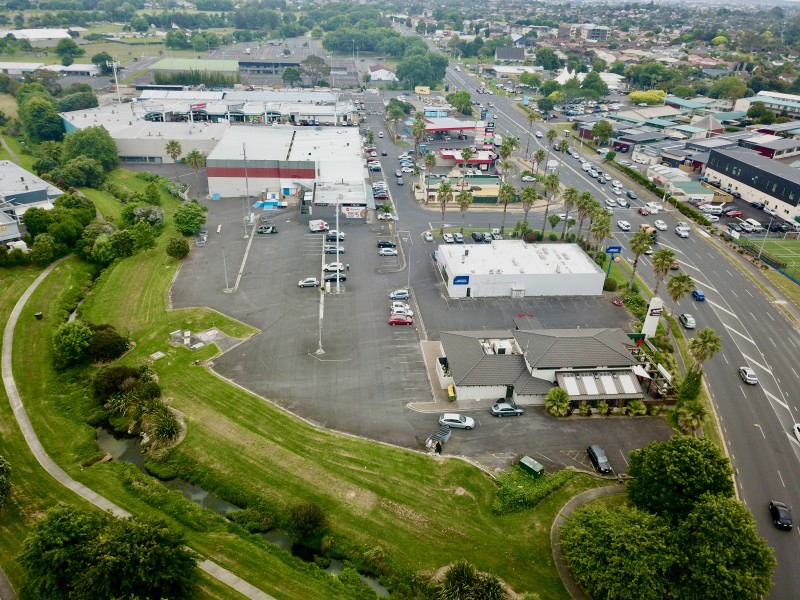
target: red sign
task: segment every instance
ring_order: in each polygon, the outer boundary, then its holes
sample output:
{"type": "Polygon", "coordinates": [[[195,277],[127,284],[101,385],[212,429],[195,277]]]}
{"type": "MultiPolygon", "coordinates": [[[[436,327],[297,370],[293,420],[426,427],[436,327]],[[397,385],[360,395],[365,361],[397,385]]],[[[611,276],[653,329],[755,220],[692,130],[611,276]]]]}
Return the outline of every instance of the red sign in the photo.
{"type": "Polygon", "coordinates": [[[204,109],[206,108],[206,103],[197,103],[199,104],[194,104],[190,105],[191,110],[195,110],[204,109]]]}

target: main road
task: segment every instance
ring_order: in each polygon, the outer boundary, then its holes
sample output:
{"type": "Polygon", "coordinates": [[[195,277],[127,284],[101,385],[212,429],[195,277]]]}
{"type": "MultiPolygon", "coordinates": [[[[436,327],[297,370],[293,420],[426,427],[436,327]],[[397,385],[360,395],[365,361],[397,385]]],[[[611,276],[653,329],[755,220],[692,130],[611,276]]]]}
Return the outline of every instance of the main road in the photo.
{"type": "MultiPolygon", "coordinates": [[[[800,421],[800,333],[771,298],[734,264],[735,259],[703,229],[693,226],[689,239],[674,235],[674,228],[681,215],[670,211],[658,215],[640,216],[637,211],[645,202],[658,199],[636,189],[639,198],[628,208],[615,208],[612,218],[613,237],[624,248],[623,259],[632,260],[627,242],[642,222],[653,223],[658,217],[667,223],[668,231],[661,232],[658,247],[668,247],[676,253],[682,270],[691,275],[706,297],[704,304],[683,298],[675,309],[675,313],[692,312],[699,328],[710,327],[722,337],[722,350],[703,366],[735,474],[738,496],[753,512],[759,532],[775,550],[777,561],[770,598],[794,600],[800,587],[800,526],[787,533],[773,527],[767,507],[770,500],[780,500],[792,506],[800,496],[800,444],[791,433],[793,424],[800,421]],[[737,374],[737,368],[746,365],[754,368],[760,381],[757,386],[745,385],[737,374]],[[632,224],[631,232],[621,231],[615,223],[624,219],[632,224]]],[[[535,137],[535,132],[548,130],[536,121],[531,126],[509,97],[489,95],[476,97],[492,101],[491,111],[498,134],[518,136],[522,150],[527,147],[530,134],[530,154],[541,147],[547,150],[545,141],[535,137]]],[[[419,232],[440,221],[438,213],[423,209],[387,175],[401,220],[400,228],[419,232]]],[[[561,163],[559,174],[562,183],[591,193],[600,200],[610,196],[610,189],[597,183],[582,171],[579,162],[559,153],[551,152],[561,163]]],[[[474,93],[480,84],[475,78],[450,66],[447,72],[447,82],[453,87],[474,93]]],[[[468,212],[468,222],[478,226],[499,223],[499,213],[476,210],[468,212]]],[[[394,172],[397,148],[387,140],[379,140],[390,156],[383,159],[387,171],[394,172]]],[[[642,256],[638,272],[652,288],[655,284],[649,258],[642,256]]],[[[575,147],[587,159],[600,165],[601,157],[575,147]]],[[[382,97],[367,95],[374,102],[382,106],[382,97]]],[[[534,227],[539,228],[535,214],[531,218],[534,227]]],[[[447,222],[455,224],[460,220],[455,216],[447,222]]],[[[510,216],[508,223],[513,227],[514,217],[510,216]]]]}

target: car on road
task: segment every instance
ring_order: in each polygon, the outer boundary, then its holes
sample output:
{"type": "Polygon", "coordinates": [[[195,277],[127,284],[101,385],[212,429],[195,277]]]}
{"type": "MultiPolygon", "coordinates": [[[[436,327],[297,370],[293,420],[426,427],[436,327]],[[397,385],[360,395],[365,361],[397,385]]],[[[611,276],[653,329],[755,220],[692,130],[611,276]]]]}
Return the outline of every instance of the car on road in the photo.
{"type": "Polygon", "coordinates": [[[380,248],[396,248],[396,243],[390,240],[379,240],[377,243],[377,247],[380,248]]]}
{"type": "Polygon", "coordinates": [[[679,320],[683,326],[687,329],[694,329],[696,326],[696,322],[694,318],[691,314],[687,313],[683,313],[679,315],[679,320]]]}
{"type": "Polygon", "coordinates": [[[649,210],[645,207],[639,207],[637,210],[638,214],[642,216],[649,216],[649,210]]]}
{"type": "Polygon", "coordinates": [[[278,230],[276,226],[272,224],[260,224],[256,229],[256,234],[277,234],[278,230]]]}
{"type": "Polygon", "coordinates": [[[662,204],[659,202],[649,202],[644,205],[646,206],[651,213],[652,214],[658,214],[663,208],[662,204]]]}
{"type": "Polygon", "coordinates": [[[343,263],[339,262],[334,262],[324,265],[323,271],[327,272],[340,271],[344,271],[345,267],[343,263]]]}
{"type": "Polygon", "coordinates": [[[398,252],[396,248],[380,248],[379,251],[379,256],[385,257],[389,257],[398,256],[398,252]]]}
{"type": "Polygon", "coordinates": [[[347,277],[346,274],[340,272],[336,272],[325,276],[323,281],[330,282],[335,282],[337,281],[342,282],[346,281],[347,277]]]}
{"type": "Polygon", "coordinates": [[[612,193],[618,196],[620,196],[624,193],[622,189],[623,188],[612,188],[612,193]]]}
{"type": "Polygon", "coordinates": [[[541,131],[537,131],[535,134],[535,136],[536,138],[541,139],[543,138],[543,135],[541,131]]]}
{"type": "Polygon", "coordinates": [[[626,196],[631,199],[634,200],[635,200],[638,198],[634,191],[630,190],[626,192],[626,196]]]}
{"type": "Polygon", "coordinates": [[[395,172],[395,176],[399,178],[402,177],[402,171],[399,169],[398,168],[395,172]]]}
{"type": "Polygon", "coordinates": [[[398,177],[396,182],[398,186],[403,186],[404,184],[404,179],[403,181],[402,177],[398,177]]]}
{"type": "Polygon", "coordinates": [[[678,270],[680,269],[680,265],[678,261],[679,260],[674,260],[670,267],[670,270],[678,270]]]}
{"type": "Polygon", "coordinates": [[[609,207],[613,207],[617,206],[616,200],[612,198],[606,198],[605,201],[606,206],[609,207]]]}
{"type": "Polygon", "coordinates": [[[628,222],[623,220],[619,220],[617,223],[618,227],[623,231],[630,231],[632,225],[628,222]]]}
{"type": "Polygon", "coordinates": [[[667,229],[667,224],[662,220],[656,220],[654,223],[654,227],[659,230],[662,231],[666,231],[667,229]]]}
{"type": "Polygon", "coordinates": [[[439,421],[439,425],[446,425],[452,428],[458,428],[470,430],[474,428],[475,424],[474,420],[470,417],[456,413],[445,413],[440,416],[439,421]]]}
{"type": "Polygon", "coordinates": [[[423,233],[423,240],[426,242],[433,242],[434,240],[432,232],[428,231],[427,231],[423,233]]]}
{"type": "Polygon", "coordinates": [[[647,256],[649,256],[653,254],[654,252],[654,248],[653,250],[652,246],[648,246],[644,253],[647,256]]]}
{"type": "Polygon", "coordinates": [[[405,315],[399,314],[394,314],[389,317],[388,324],[392,326],[399,325],[413,325],[413,317],[405,315]]]}
{"type": "Polygon", "coordinates": [[[453,235],[449,233],[444,233],[442,237],[443,237],[444,242],[450,244],[455,243],[455,239],[453,235]]]}
{"type": "Polygon", "coordinates": [[[617,188],[623,187],[620,181],[618,180],[612,180],[611,183],[612,187],[617,188]]]}
{"type": "Polygon", "coordinates": [[[747,366],[743,366],[738,369],[739,375],[743,381],[747,384],[752,385],[758,385],[758,380],[757,375],[753,369],[747,366]]]}
{"type": "Polygon", "coordinates": [[[532,182],[536,182],[537,180],[534,176],[530,175],[527,175],[522,177],[522,182],[530,183],[532,182]]]}
{"type": "Polygon", "coordinates": [[[700,302],[705,301],[705,296],[703,291],[697,290],[693,290],[691,294],[692,298],[696,301],[700,302]]]}
{"type": "Polygon", "coordinates": [[[407,300],[409,297],[409,291],[406,289],[399,289],[394,291],[389,294],[389,298],[392,300],[407,300]]]}
{"type": "Polygon", "coordinates": [[[457,232],[452,235],[456,244],[462,244],[464,243],[464,239],[463,235],[459,232],[457,232]]]}
{"type": "Polygon", "coordinates": [[[509,416],[518,416],[523,414],[524,410],[511,403],[505,402],[499,402],[490,407],[490,413],[494,416],[500,417],[509,416]]]}
{"type": "Polygon", "coordinates": [[[800,442],[800,423],[795,423],[793,426],[793,432],[796,439],[800,442]]]}
{"type": "Polygon", "coordinates": [[[688,238],[689,236],[689,229],[684,227],[679,226],[675,228],[675,232],[679,237],[684,238],[688,238]]]}
{"type": "Polygon", "coordinates": [[[774,526],[779,529],[783,529],[788,531],[792,529],[793,525],[790,508],[783,502],[773,500],[769,504],[769,508],[774,526]]]}
{"type": "Polygon", "coordinates": [[[298,284],[299,287],[318,287],[319,283],[318,279],[312,277],[306,278],[299,281],[298,284]]]}
{"type": "Polygon", "coordinates": [[[386,157],[388,154],[388,152],[384,150],[380,152],[382,157],[386,157]]]}
{"type": "Polygon", "coordinates": [[[603,449],[598,445],[590,445],[586,451],[588,456],[597,471],[603,474],[612,472],[612,469],[610,463],[603,449]]]}
{"type": "Polygon", "coordinates": [[[622,208],[626,208],[630,207],[630,205],[627,199],[620,197],[619,196],[616,200],[617,205],[622,208]]]}
{"type": "Polygon", "coordinates": [[[414,169],[412,167],[408,166],[404,166],[400,169],[402,172],[403,173],[413,173],[414,171],[414,169]]]}

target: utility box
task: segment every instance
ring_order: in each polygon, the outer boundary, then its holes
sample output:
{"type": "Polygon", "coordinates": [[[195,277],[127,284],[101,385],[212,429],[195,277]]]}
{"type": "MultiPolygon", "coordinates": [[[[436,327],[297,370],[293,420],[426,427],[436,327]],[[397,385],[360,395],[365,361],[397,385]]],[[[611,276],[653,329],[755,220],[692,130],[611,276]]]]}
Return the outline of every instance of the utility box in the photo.
{"type": "Polygon", "coordinates": [[[521,469],[525,472],[531,475],[535,478],[540,478],[544,473],[544,467],[539,463],[535,460],[528,456],[523,456],[520,460],[518,464],[521,469]]]}

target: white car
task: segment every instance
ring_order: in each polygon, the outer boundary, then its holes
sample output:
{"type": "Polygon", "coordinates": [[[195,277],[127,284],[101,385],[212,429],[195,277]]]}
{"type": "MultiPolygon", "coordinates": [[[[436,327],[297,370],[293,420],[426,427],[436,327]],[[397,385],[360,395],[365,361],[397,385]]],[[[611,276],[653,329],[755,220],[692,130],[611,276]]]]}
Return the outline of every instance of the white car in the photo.
{"type": "Polygon", "coordinates": [[[532,182],[536,182],[536,178],[530,175],[527,175],[522,177],[522,182],[530,183],[532,182]]]}
{"type": "Polygon", "coordinates": [[[632,225],[628,222],[623,220],[621,220],[617,222],[618,227],[623,231],[630,231],[632,225]]]}
{"type": "Polygon", "coordinates": [[[392,308],[391,310],[391,314],[394,315],[402,315],[410,317],[414,317],[414,313],[411,309],[403,308],[392,308]]]}
{"type": "Polygon", "coordinates": [[[447,425],[451,428],[461,428],[469,430],[473,429],[475,424],[474,419],[466,416],[455,413],[445,413],[440,416],[439,421],[439,425],[447,425]]]}
{"type": "Polygon", "coordinates": [[[404,166],[400,169],[402,173],[413,173],[414,171],[414,169],[412,167],[408,166],[404,166]]]}
{"type": "Polygon", "coordinates": [[[380,249],[379,250],[379,255],[383,257],[398,256],[398,252],[396,248],[382,248],[380,249]]]}
{"type": "Polygon", "coordinates": [[[663,210],[663,205],[659,202],[649,202],[645,204],[645,206],[651,213],[652,214],[656,214],[662,210],[663,210]]]}
{"type": "Polygon", "coordinates": [[[378,220],[388,220],[395,221],[399,218],[395,215],[390,213],[380,212],[378,215],[378,220]]]}
{"type": "Polygon", "coordinates": [[[541,139],[543,138],[543,135],[541,131],[537,131],[535,134],[536,138],[541,139]]]}
{"type": "Polygon", "coordinates": [[[340,262],[332,262],[334,263],[329,263],[324,266],[323,270],[326,272],[341,271],[345,271],[345,266],[340,262]]]}
{"type": "Polygon", "coordinates": [[[410,310],[410,305],[407,303],[400,301],[393,301],[391,304],[391,311],[394,312],[397,310],[410,310]]]}
{"type": "Polygon", "coordinates": [[[690,230],[687,228],[682,227],[678,226],[680,227],[676,227],[675,231],[678,236],[682,238],[688,238],[690,230]]]}
{"type": "Polygon", "coordinates": [[[705,217],[709,222],[714,223],[719,221],[720,219],[720,217],[716,215],[706,215],[705,217]]]}
{"type": "Polygon", "coordinates": [[[611,198],[606,198],[605,201],[606,206],[611,207],[613,207],[617,206],[617,201],[611,198]]]}
{"type": "Polygon", "coordinates": [[[319,286],[319,282],[317,278],[310,277],[299,281],[298,284],[299,287],[315,287],[319,286]]]}
{"type": "Polygon", "coordinates": [[[446,234],[443,234],[443,238],[444,242],[450,244],[455,243],[455,239],[453,235],[448,233],[444,233],[446,234]]]}
{"type": "Polygon", "coordinates": [[[667,225],[664,221],[660,220],[656,220],[654,223],[655,228],[661,231],[666,231],[667,229],[667,225]]]}
{"type": "Polygon", "coordinates": [[[432,233],[429,231],[427,231],[423,233],[423,238],[425,242],[433,242],[434,240],[432,233]]]}
{"type": "Polygon", "coordinates": [[[617,188],[622,187],[622,185],[620,181],[618,180],[612,180],[611,183],[612,187],[617,188]]]}
{"type": "Polygon", "coordinates": [[[624,192],[622,188],[616,187],[618,188],[612,188],[612,193],[618,196],[622,196],[624,192]]]}

